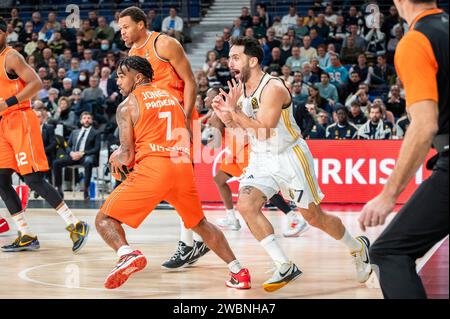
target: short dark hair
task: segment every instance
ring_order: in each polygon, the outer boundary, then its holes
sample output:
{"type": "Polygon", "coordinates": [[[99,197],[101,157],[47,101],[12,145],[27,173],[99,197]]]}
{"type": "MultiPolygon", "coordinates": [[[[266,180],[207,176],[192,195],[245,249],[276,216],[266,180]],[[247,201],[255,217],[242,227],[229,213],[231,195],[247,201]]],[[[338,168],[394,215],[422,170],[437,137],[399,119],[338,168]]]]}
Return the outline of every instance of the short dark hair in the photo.
{"type": "Polygon", "coordinates": [[[146,77],[151,81],[152,81],[154,72],[150,63],[148,60],[139,56],[130,56],[123,58],[119,63],[117,68],[120,70],[124,67],[128,70],[132,69],[142,74],[146,77]]]}
{"type": "Polygon", "coordinates": [[[84,117],[82,116],[88,115],[92,117],[90,118],[93,118],[93,114],[91,112],[85,111],[83,112],[82,112],[80,116],[80,120],[84,117]]]}
{"type": "Polygon", "coordinates": [[[239,37],[235,38],[232,38],[230,42],[230,48],[233,46],[244,46],[244,54],[250,57],[255,57],[257,58],[259,63],[261,63],[264,57],[264,52],[261,46],[257,40],[253,38],[247,37],[239,37]]]}
{"type": "Polygon", "coordinates": [[[383,113],[383,109],[381,105],[373,104],[368,108],[369,113],[370,113],[372,109],[379,109],[380,113],[383,113]]]}
{"type": "Polygon", "coordinates": [[[126,8],[122,11],[121,12],[119,17],[122,18],[128,16],[135,22],[137,23],[141,21],[143,22],[145,27],[147,28],[147,17],[143,10],[135,6],[134,6],[126,8]]]}

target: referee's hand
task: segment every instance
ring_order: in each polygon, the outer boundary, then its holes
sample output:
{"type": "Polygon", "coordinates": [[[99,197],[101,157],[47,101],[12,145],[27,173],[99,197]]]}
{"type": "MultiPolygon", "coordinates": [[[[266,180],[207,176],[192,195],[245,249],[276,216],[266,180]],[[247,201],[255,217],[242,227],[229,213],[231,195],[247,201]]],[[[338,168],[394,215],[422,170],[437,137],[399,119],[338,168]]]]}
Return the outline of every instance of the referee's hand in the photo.
{"type": "Polygon", "coordinates": [[[394,208],[396,203],[396,199],[382,193],[374,198],[366,204],[363,208],[360,216],[358,220],[361,228],[364,232],[366,229],[366,227],[372,227],[384,224],[387,216],[392,212],[394,208]]]}

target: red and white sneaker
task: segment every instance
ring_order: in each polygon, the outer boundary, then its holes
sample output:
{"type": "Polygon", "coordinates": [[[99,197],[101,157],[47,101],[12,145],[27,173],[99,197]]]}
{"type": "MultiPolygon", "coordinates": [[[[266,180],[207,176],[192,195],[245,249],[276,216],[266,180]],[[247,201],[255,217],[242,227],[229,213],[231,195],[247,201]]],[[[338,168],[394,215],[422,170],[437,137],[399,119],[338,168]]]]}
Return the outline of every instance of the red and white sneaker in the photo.
{"type": "Polygon", "coordinates": [[[231,277],[230,280],[226,281],[226,286],[230,288],[243,289],[250,289],[251,287],[251,278],[248,269],[244,268],[243,270],[242,268],[238,274],[231,273],[231,277]]]}
{"type": "Polygon", "coordinates": [[[110,273],[105,280],[104,287],[108,289],[114,289],[119,287],[124,284],[133,273],[140,271],[146,267],[147,261],[145,257],[139,250],[136,250],[131,253],[124,255],[120,258],[116,266],[110,273]]]}
{"type": "Polygon", "coordinates": [[[2,218],[0,218],[0,234],[9,231],[9,226],[6,220],[2,218]]]}

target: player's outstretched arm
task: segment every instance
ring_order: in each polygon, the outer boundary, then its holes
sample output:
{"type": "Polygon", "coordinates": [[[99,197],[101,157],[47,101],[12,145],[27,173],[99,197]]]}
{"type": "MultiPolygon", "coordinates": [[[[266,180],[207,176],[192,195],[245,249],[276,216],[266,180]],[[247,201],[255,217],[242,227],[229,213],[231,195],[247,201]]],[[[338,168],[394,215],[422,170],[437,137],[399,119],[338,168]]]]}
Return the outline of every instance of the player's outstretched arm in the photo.
{"type": "Polygon", "coordinates": [[[9,54],[6,64],[6,68],[10,73],[14,73],[27,84],[24,89],[17,93],[16,97],[19,103],[30,99],[36,95],[42,88],[42,81],[32,67],[28,65],[22,55],[17,52],[13,51],[9,54]]]}

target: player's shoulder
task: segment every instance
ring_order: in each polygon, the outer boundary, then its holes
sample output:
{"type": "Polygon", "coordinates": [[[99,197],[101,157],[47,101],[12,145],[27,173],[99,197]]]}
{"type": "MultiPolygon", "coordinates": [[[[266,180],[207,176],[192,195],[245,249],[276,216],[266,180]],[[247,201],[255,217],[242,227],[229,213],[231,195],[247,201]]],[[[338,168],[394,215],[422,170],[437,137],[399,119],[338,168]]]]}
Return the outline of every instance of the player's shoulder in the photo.
{"type": "Polygon", "coordinates": [[[407,32],[402,38],[399,42],[397,48],[396,53],[407,55],[414,51],[418,48],[422,47],[427,44],[429,44],[429,39],[421,32],[417,30],[413,29],[407,32]]]}

